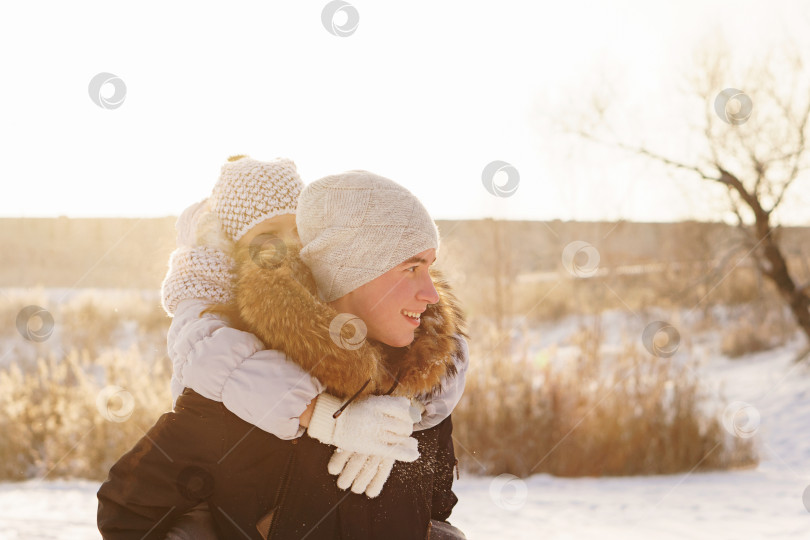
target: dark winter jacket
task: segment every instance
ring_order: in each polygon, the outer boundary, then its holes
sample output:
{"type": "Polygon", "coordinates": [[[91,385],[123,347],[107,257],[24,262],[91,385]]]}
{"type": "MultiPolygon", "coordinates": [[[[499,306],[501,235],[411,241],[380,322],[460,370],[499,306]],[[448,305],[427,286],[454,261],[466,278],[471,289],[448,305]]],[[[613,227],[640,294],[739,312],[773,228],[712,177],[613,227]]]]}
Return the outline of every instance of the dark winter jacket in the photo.
{"type": "MultiPolygon", "coordinates": [[[[433,428],[413,433],[419,444],[420,458],[411,464],[397,461],[380,495],[373,499],[336,488],[336,477],[328,474],[326,466],[335,449],[305,435],[292,441],[282,440],[238,418],[222,405],[186,389],[177,401],[174,411],[163,415],[141,441],[115,464],[99,492],[98,524],[104,538],[162,538],[176,518],[201,501],[208,501],[220,538],[269,538],[425,539],[430,519],[446,520],[457,500],[451,490],[454,458],[450,417],[433,428]]],[[[283,264],[271,269],[258,267],[242,253],[237,259],[239,314],[233,314],[270,347],[281,350],[316,377],[334,394],[345,398],[358,390],[367,379],[373,382],[365,387],[377,394],[394,387],[394,394],[412,396],[434,393],[443,376],[453,372],[460,348],[459,337],[463,332],[461,315],[447,286],[437,278],[440,301],[424,313],[413,344],[401,350],[368,343],[354,350],[336,346],[329,332],[329,323],[337,313],[315,299],[312,278],[293,250],[283,264]]]]}
{"type": "Polygon", "coordinates": [[[335,449],[306,436],[289,441],[280,439],[238,418],[221,404],[186,389],[177,401],[175,411],[163,415],[142,439],[112,467],[108,478],[99,490],[98,525],[104,539],[162,539],[175,520],[201,501],[207,501],[220,539],[263,538],[256,525],[265,516],[263,531],[267,531],[268,513],[273,516],[269,538],[277,539],[383,539],[425,539],[429,519],[446,520],[457,500],[451,490],[454,460],[451,419],[446,419],[436,427],[413,433],[419,442],[420,459],[412,463],[396,462],[380,496],[373,499],[337,488],[335,478],[327,473],[327,463],[335,449]]]}

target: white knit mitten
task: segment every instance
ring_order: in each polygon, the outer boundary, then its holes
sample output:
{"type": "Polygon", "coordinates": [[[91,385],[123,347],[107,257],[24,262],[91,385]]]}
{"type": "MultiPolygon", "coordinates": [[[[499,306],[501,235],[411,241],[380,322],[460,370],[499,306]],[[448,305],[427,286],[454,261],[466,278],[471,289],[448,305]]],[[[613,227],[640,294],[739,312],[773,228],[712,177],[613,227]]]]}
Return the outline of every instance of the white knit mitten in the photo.
{"type": "Polygon", "coordinates": [[[219,219],[215,213],[210,211],[199,213],[196,222],[194,245],[201,246],[212,247],[224,253],[229,254],[233,252],[234,247],[234,243],[226,234],[219,219]]]}
{"type": "Polygon", "coordinates": [[[198,221],[202,214],[211,211],[208,207],[208,199],[206,198],[187,207],[180,215],[175,225],[177,232],[177,246],[192,246],[196,245],[198,221]]]}
{"type": "Polygon", "coordinates": [[[342,450],[408,462],[415,461],[419,456],[417,440],[411,436],[414,424],[410,411],[411,401],[404,397],[382,396],[372,396],[353,402],[346,407],[338,417],[334,419],[334,415],[341,407],[344,401],[329,394],[324,393],[319,395],[307,431],[309,436],[323,443],[336,446],[342,450]]]}

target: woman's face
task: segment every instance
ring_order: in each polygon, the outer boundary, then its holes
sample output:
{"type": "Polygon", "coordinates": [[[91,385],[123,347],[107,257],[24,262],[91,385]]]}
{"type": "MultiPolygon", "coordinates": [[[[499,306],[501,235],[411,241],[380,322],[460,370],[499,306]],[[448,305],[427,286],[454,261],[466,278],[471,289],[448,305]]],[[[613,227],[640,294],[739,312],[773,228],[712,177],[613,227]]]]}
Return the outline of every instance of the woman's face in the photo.
{"type": "Polygon", "coordinates": [[[435,249],[431,248],[418,254],[371,281],[329,304],[340,313],[351,313],[364,321],[367,327],[367,338],[376,340],[394,347],[408,346],[414,340],[414,331],[420,325],[419,315],[426,309],[427,305],[436,303],[440,300],[429,273],[429,266],[436,260],[435,249]]]}

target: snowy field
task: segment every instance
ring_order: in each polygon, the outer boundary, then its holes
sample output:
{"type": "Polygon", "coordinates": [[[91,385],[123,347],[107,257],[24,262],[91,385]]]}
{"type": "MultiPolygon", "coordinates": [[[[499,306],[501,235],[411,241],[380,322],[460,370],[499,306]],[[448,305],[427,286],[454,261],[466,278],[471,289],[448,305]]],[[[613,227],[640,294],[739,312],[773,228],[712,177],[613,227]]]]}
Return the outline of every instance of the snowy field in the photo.
{"type": "MultiPolygon", "coordinates": [[[[562,479],[539,474],[528,479],[462,477],[455,485],[460,501],[451,519],[471,539],[746,539],[810,538],[810,492],[804,494],[810,483],[810,367],[796,366],[791,361],[799,347],[799,340],[785,347],[735,360],[718,359],[705,369],[704,379],[712,387],[721,388],[728,403],[739,401],[750,405],[743,428],[755,435],[762,461],[756,469],[727,472],[643,477],[562,479]]],[[[30,481],[0,484],[0,539],[95,539],[96,481],[30,481]]]]}

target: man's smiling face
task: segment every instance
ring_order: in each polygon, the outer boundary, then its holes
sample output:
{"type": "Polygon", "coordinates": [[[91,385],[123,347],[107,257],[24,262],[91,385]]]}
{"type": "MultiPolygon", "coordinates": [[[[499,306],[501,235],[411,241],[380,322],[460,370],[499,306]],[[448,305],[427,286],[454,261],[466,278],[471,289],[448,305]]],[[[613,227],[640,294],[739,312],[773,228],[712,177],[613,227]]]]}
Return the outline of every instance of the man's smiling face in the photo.
{"type": "Polygon", "coordinates": [[[403,347],[408,345],[414,340],[414,332],[420,323],[419,317],[429,304],[438,303],[439,297],[429,274],[429,268],[436,258],[436,250],[432,248],[419,253],[369,282],[329,304],[340,313],[350,313],[362,319],[367,327],[367,337],[394,347],[403,347]]]}

